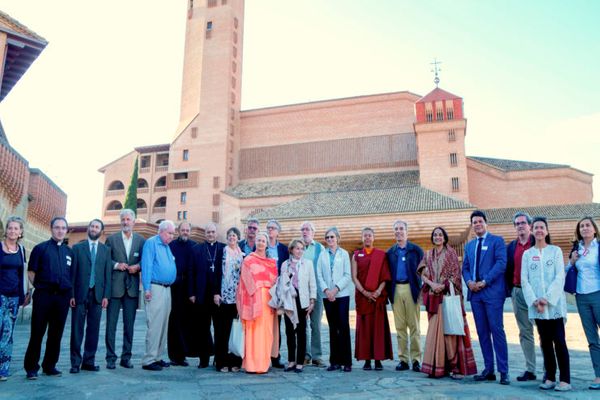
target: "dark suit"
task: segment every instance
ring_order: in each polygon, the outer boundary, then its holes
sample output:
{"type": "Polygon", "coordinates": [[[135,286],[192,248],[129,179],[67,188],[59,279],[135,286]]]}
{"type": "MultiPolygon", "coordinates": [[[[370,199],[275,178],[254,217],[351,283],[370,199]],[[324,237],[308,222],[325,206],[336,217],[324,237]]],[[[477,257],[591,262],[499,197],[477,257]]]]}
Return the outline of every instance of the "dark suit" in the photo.
{"type": "Polygon", "coordinates": [[[119,315],[119,309],[123,307],[123,347],[120,362],[129,361],[131,357],[131,353],[136,312],[138,306],[139,290],[139,273],[131,274],[126,271],[121,271],[114,268],[116,263],[126,263],[130,265],[141,264],[142,250],[145,240],[142,236],[136,233],[132,233],[131,251],[128,258],[122,236],[122,232],[118,232],[107,238],[106,243],[111,252],[112,266],[111,297],[107,311],[106,336],[107,362],[114,363],[117,357],[115,350],[115,341],[116,331],[119,315]]]}
{"type": "Polygon", "coordinates": [[[102,299],[111,297],[111,280],[112,264],[110,251],[108,247],[97,241],[95,264],[92,264],[89,240],[85,240],[72,247],[74,255],[72,266],[72,291],[71,298],[75,300],[75,306],[72,310],[71,337],[70,343],[71,361],[71,367],[80,367],[82,363],[91,366],[95,364],[95,358],[99,337],[100,321],[102,313],[102,299]],[[81,354],[81,347],[87,319],[83,360],[81,354]],[[92,270],[96,281],[92,289],[90,287],[90,281],[92,270]]]}
{"type": "Polygon", "coordinates": [[[205,242],[194,246],[192,256],[192,260],[188,272],[188,293],[189,297],[195,296],[194,311],[194,318],[197,322],[198,340],[197,344],[201,365],[207,365],[210,357],[214,352],[213,339],[210,331],[211,319],[214,309],[213,293],[216,289],[214,287],[217,283],[217,277],[222,268],[224,243],[216,242],[212,245],[205,242]]]}
{"type": "MultiPolygon", "coordinates": [[[[506,259],[506,248],[503,238],[488,233],[482,243],[481,252],[481,259],[479,265],[479,276],[481,280],[486,282],[486,286],[478,292],[468,291],[468,299],[470,300],[483,355],[486,370],[489,374],[494,372],[494,351],[496,356],[497,369],[501,373],[508,373],[507,348],[506,336],[503,325],[503,307],[506,295],[505,281],[506,259]]],[[[463,261],[463,277],[466,282],[476,282],[476,251],[478,242],[477,238],[466,244],[463,261]]]]}

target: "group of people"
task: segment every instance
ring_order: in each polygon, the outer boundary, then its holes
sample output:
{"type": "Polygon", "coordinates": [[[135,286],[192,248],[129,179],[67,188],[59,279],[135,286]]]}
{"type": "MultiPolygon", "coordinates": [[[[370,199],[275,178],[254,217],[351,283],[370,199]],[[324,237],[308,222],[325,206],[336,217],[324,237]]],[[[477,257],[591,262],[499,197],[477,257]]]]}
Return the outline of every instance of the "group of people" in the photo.
{"type": "Polygon", "coordinates": [[[589,389],[600,390],[600,269],[597,225],[590,216],[577,222],[574,245],[565,264],[561,248],[552,245],[547,219],[518,212],[513,219],[517,238],[506,247],[504,239],[487,231],[487,216],[477,209],[469,218],[475,238],[465,245],[462,264],[443,227],[435,227],[430,236],[432,248],[426,252],[408,240],[408,223],[398,220],[392,225],[396,243],[386,251],[374,247],[375,233],[370,227],[362,230],[362,248],[350,253],[340,247],[340,232],[334,227],[325,230],[325,246],[314,239],[316,228],[310,221],[302,223],[298,237],[287,246],[277,240],[282,226],[275,220],[268,221],[264,232],[254,217],[247,220],[243,237],[235,226],[226,231],[226,243],[218,242],[216,225],[206,225],[204,243],[191,241],[191,224],[161,221],[157,235],[146,240],[134,231],[135,213],[126,209],[120,212],[121,231],[100,242],[105,225],[97,218],[88,223],[87,239],[70,247],[64,242],[69,227],[61,216],[51,220],[51,239],[33,247],[28,261],[19,240],[23,235],[23,221],[15,216],[8,219],[0,253],[0,380],[7,380],[12,350],[13,330],[18,308],[33,299],[30,339],[23,365],[29,379],[37,379],[42,340],[47,331],[46,349],[41,367],[45,375],[60,376],[57,365],[63,329],[71,308],[71,373],[100,370],[94,358],[97,350],[102,309],[106,309],[106,369],[116,369],[116,332],[120,308],[123,312],[123,338],[119,366],[132,369],[132,344],[140,284],[143,291],[147,328],[143,370],[159,371],[172,365],[188,366],[187,356],[199,358],[198,368],[207,368],[213,355],[215,368],[221,372],[267,373],[270,367],[301,373],[306,365],[324,366],[320,327],[324,309],[329,327],[330,343],[328,371],[352,371],[352,352],[349,312],[352,295],[356,306],[355,358],[363,362],[363,370],[383,370],[382,360],[394,360],[387,306],[390,302],[396,329],[399,362],[395,369],[422,372],[433,378],[448,376],[457,380],[473,374],[476,381],[494,381],[498,370],[501,384],[510,384],[507,344],[503,323],[503,308],[506,297],[511,297],[527,368],[517,381],[537,380],[533,328],[537,326],[543,355],[544,375],[539,389],[570,390],[569,355],[565,339],[567,311],[564,289],[566,270],[574,267],[577,273],[576,302],[589,345],[595,377],[589,389]],[[463,280],[466,286],[484,361],[484,369],[478,375],[463,300],[463,280]],[[239,325],[243,334],[243,353],[234,354],[229,347],[230,335],[239,325]],[[427,311],[428,327],[424,352],[420,342],[420,305],[427,311]],[[287,365],[280,361],[280,331],[283,324],[287,341],[287,365]]]}

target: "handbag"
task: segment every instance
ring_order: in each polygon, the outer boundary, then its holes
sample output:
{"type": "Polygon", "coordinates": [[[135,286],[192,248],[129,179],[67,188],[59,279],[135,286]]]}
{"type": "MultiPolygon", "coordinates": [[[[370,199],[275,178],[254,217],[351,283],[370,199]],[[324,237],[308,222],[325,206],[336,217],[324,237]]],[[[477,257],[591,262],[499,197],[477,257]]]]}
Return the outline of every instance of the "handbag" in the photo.
{"type": "MultiPolygon", "coordinates": [[[[564,291],[571,294],[576,294],[577,279],[577,275],[578,271],[575,265],[571,265],[571,266],[567,271],[565,277],[564,291]]],[[[574,251],[578,251],[579,247],[579,242],[574,240],[573,246],[569,254],[569,258],[574,251]]]]}
{"type": "Polygon", "coordinates": [[[573,264],[568,270],[565,276],[565,278],[564,291],[571,294],[576,294],[577,280],[577,272],[578,274],[577,268],[573,264]]]}
{"type": "Polygon", "coordinates": [[[455,294],[454,285],[451,281],[450,284],[450,295],[444,296],[442,304],[443,326],[445,335],[454,335],[463,336],[465,335],[464,326],[464,321],[462,313],[461,300],[461,296],[455,294]]]}
{"type": "Polygon", "coordinates": [[[229,352],[238,356],[242,358],[244,357],[244,335],[243,326],[240,318],[235,318],[232,323],[231,333],[230,334],[228,348],[229,346],[229,352]]]}

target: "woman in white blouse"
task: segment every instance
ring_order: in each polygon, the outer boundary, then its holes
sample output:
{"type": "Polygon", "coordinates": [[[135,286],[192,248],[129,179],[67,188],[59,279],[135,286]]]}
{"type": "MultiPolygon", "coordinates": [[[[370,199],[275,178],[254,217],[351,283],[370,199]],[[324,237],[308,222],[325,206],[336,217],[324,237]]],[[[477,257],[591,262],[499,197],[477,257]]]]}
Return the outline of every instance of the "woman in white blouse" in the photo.
{"type": "Polygon", "coordinates": [[[584,217],[577,224],[575,233],[578,244],[578,249],[570,254],[569,267],[574,264],[577,270],[576,303],[587,340],[589,345],[590,353],[595,374],[595,379],[588,387],[592,390],[600,390],[600,343],[598,331],[600,324],[600,260],[598,238],[598,227],[591,217],[584,217]]]}
{"type": "Polygon", "coordinates": [[[545,390],[567,391],[571,390],[569,353],[566,345],[564,325],[567,313],[564,286],[565,276],[563,254],[560,248],[551,244],[546,218],[536,217],[533,221],[532,228],[536,245],[523,253],[521,277],[522,287],[525,300],[529,307],[529,319],[534,320],[538,329],[546,373],[546,380],[538,387],[545,390]],[[560,382],[557,386],[555,381],[557,362],[560,373],[560,382]]]}
{"type": "Polygon", "coordinates": [[[349,253],[338,246],[340,237],[338,229],[333,227],[326,230],[325,237],[327,245],[327,250],[321,252],[318,260],[317,271],[317,278],[324,294],[323,301],[329,327],[330,339],[330,365],[326,370],[331,371],[343,369],[344,372],[350,372],[352,363],[351,342],[349,320],[349,311],[350,295],[355,288],[352,282],[349,253]]]}
{"type": "Polygon", "coordinates": [[[303,258],[304,249],[304,245],[302,241],[298,239],[293,239],[288,248],[290,257],[281,266],[281,276],[289,279],[295,291],[295,297],[297,317],[299,322],[296,326],[289,315],[285,314],[284,320],[285,324],[288,352],[288,364],[284,371],[287,372],[293,371],[299,373],[303,371],[303,362],[306,351],[306,332],[307,320],[314,308],[317,295],[317,284],[313,266],[310,260],[303,258]]]}

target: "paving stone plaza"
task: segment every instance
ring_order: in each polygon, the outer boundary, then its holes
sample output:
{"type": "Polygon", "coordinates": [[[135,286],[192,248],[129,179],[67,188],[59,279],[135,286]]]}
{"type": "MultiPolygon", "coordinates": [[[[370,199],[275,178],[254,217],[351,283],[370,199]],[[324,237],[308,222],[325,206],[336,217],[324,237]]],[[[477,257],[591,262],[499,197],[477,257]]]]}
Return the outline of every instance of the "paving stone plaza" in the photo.
{"type": "MultiPolygon", "coordinates": [[[[518,341],[518,330],[508,300],[505,305],[504,321],[508,340],[511,386],[501,386],[496,382],[476,383],[469,376],[462,381],[455,381],[448,378],[430,379],[424,374],[410,371],[397,373],[394,369],[397,361],[384,361],[384,371],[363,371],[360,363],[355,361],[352,373],[328,372],[324,368],[306,367],[302,374],[288,373],[273,369],[266,375],[251,375],[243,373],[219,373],[212,368],[197,369],[198,359],[188,359],[190,367],[171,367],[161,372],[141,370],[141,358],[143,354],[146,328],[144,313],[141,309],[136,319],[133,355],[134,369],[128,370],[118,366],[114,371],[105,369],[104,316],[102,323],[97,362],[102,369],[98,372],[81,372],[75,375],[69,374],[69,351],[70,315],[63,336],[60,360],[57,366],[64,374],[58,378],[41,375],[36,381],[27,381],[22,366],[30,329],[28,321],[19,322],[16,327],[11,377],[5,382],[0,382],[0,399],[57,399],[61,400],[94,398],[111,400],[132,399],[288,399],[536,399],[546,398],[597,399],[598,393],[586,389],[594,376],[583,330],[575,307],[570,306],[566,330],[571,362],[571,377],[574,389],[571,393],[541,392],[537,387],[541,378],[541,351],[537,346],[538,381],[523,383],[516,381],[516,377],[523,372],[524,360],[518,341]]],[[[468,313],[475,354],[479,371],[483,364],[472,315],[468,313]]],[[[326,362],[329,347],[327,325],[324,316],[322,329],[324,357],[326,362]]],[[[421,338],[424,345],[427,328],[426,313],[421,311],[421,338]]],[[[282,363],[287,359],[284,335],[282,347],[282,363]]],[[[117,344],[120,349],[122,333],[119,327],[117,344]]],[[[392,312],[388,311],[392,332],[394,332],[392,312]]],[[[351,327],[354,326],[354,314],[351,310],[351,327]]],[[[392,335],[392,343],[396,347],[395,335],[392,335]]]]}

